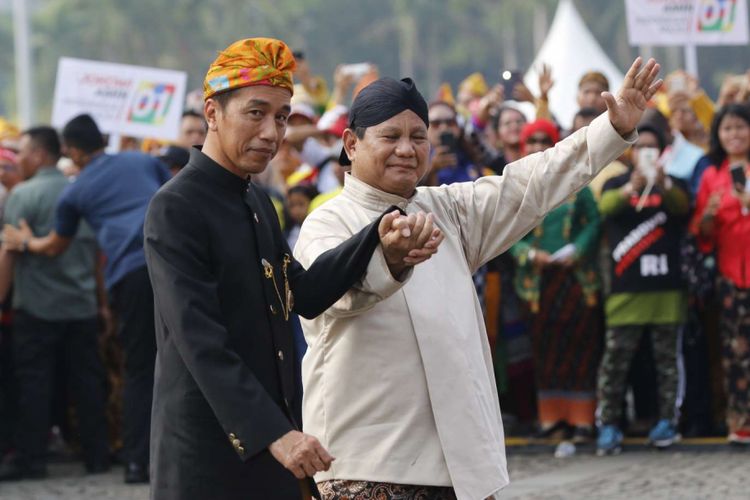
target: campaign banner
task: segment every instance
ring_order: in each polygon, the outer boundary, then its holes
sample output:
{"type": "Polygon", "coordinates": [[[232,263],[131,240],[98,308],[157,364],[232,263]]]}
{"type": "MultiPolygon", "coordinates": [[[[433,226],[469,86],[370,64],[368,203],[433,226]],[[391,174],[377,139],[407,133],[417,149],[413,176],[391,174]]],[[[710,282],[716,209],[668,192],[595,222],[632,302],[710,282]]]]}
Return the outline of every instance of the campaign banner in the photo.
{"type": "Polygon", "coordinates": [[[631,45],[661,45],[665,46],[676,45],[747,45],[750,41],[748,33],[748,21],[747,0],[626,0],[626,12],[629,41],[631,45]]]}
{"type": "Polygon", "coordinates": [[[140,138],[149,137],[167,140],[177,139],[186,87],[187,77],[186,72],[70,58],[61,58],[58,65],[52,117],[52,126],[61,127],[77,114],[86,113],[91,115],[104,133],[127,135],[140,138]]]}

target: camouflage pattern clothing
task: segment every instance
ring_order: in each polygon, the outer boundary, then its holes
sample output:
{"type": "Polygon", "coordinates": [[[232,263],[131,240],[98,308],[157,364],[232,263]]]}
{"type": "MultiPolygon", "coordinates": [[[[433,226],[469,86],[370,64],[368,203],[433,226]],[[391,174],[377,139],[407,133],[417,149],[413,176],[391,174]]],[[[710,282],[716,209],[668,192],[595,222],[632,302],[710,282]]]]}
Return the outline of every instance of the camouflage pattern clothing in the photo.
{"type": "Polygon", "coordinates": [[[622,413],[622,404],[631,362],[637,350],[641,337],[646,329],[650,329],[658,384],[659,418],[677,422],[677,398],[679,379],[677,360],[677,344],[680,326],[676,325],[628,325],[609,328],[606,333],[604,355],[599,370],[597,388],[599,421],[603,425],[617,425],[622,413]]]}

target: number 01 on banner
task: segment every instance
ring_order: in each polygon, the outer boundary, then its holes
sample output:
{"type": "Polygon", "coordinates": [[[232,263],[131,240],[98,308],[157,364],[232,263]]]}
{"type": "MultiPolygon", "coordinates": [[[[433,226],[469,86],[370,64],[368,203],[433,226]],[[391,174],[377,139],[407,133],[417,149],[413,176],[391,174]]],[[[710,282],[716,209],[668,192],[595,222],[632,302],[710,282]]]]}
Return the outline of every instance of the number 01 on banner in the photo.
{"type": "Polygon", "coordinates": [[[52,121],[54,126],[61,127],[71,118],[83,112],[91,114],[105,133],[172,140],[177,138],[187,78],[186,73],[178,71],[68,58],[61,58],[59,62],[55,91],[52,121]]]}
{"type": "Polygon", "coordinates": [[[626,0],[627,22],[630,45],[747,45],[749,40],[748,27],[747,0],[626,0]]]}

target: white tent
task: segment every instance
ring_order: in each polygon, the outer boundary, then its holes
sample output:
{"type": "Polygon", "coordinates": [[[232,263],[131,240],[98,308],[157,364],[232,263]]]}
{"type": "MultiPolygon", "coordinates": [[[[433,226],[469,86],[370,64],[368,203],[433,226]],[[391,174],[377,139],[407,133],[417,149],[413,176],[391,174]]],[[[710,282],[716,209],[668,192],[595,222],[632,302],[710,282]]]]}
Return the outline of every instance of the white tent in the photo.
{"type": "Polygon", "coordinates": [[[600,71],[608,78],[611,90],[616,92],[625,77],[618,67],[608,58],[587,27],[573,4],[572,0],[561,0],[548,34],[531,67],[524,77],[524,82],[533,93],[538,94],[538,72],[543,62],[551,67],[554,84],[549,96],[551,111],[562,126],[567,128],[571,126],[573,118],[578,109],[576,98],[578,81],[583,74],[592,70],[600,71]]]}

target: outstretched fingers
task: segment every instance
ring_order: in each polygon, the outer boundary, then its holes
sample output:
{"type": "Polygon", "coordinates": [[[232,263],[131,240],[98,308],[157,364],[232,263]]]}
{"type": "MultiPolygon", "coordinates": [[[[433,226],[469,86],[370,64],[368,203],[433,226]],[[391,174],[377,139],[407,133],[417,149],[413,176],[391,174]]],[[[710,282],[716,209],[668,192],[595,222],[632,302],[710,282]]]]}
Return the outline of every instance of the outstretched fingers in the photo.
{"type": "Polygon", "coordinates": [[[658,90],[663,84],[663,80],[659,79],[650,86],[644,94],[647,101],[651,99],[656,93],[658,90]]]}
{"type": "Polygon", "coordinates": [[[646,101],[650,100],[661,85],[661,80],[656,80],[660,70],[660,65],[656,63],[652,58],[642,72],[642,78],[640,82],[641,86],[636,89],[642,93],[646,101]]]}
{"type": "Polygon", "coordinates": [[[657,67],[656,61],[652,58],[653,59],[649,59],[645,66],[638,72],[635,78],[633,88],[639,91],[644,92],[649,86],[655,77],[658,72],[658,67],[656,73],[652,74],[653,70],[657,67]]]}
{"type": "Polygon", "coordinates": [[[661,68],[659,64],[654,62],[654,63],[647,75],[644,81],[643,91],[646,92],[652,86],[654,81],[656,80],[661,68]]]}
{"type": "Polygon", "coordinates": [[[639,70],[642,64],[642,59],[639,55],[633,63],[627,72],[624,78],[623,83],[623,88],[629,88],[634,86],[635,80],[639,70]]]}

